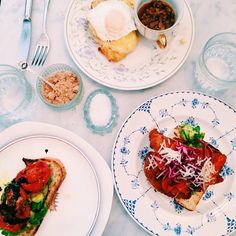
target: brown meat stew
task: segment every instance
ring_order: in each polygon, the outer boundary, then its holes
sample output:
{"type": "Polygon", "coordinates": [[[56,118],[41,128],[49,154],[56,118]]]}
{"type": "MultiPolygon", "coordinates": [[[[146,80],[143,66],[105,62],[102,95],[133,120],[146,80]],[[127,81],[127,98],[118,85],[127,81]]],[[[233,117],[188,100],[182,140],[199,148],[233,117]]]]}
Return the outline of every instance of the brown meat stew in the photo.
{"type": "Polygon", "coordinates": [[[146,3],[142,6],[141,7],[138,12],[138,16],[141,22],[146,26],[151,29],[156,30],[164,30],[170,28],[175,23],[176,19],[176,17],[174,9],[166,2],[158,0],[153,0],[150,2],[146,3]]]}

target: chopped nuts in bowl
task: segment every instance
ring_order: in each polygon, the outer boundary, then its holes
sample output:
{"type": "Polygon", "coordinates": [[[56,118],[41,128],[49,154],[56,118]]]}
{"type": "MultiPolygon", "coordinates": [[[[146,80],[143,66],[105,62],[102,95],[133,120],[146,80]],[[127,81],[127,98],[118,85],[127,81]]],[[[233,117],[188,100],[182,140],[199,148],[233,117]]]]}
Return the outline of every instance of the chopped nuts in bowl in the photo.
{"type": "Polygon", "coordinates": [[[77,105],[81,99],[83,87],[82,81],[80,75],[74,69],[67,65],[63,64],[54,64],[45,69],[40,75],[37,81],[37,89],[41,100],[49,106],[55,109],[61,110],[65,110],[70,109],[77,105]],[[50,83],[46,83],[41,79],[42,77],[50,83]]]}

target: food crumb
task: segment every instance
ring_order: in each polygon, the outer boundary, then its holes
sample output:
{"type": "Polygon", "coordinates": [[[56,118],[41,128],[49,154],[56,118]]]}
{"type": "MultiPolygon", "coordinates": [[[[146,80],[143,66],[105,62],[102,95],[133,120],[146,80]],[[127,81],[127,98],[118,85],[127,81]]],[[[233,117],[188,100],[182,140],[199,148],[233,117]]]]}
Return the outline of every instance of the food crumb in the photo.
{"type": "Polygon", "coordinates": [[[42,95],[47,101],[48,102],[55,105],[65,104],[71,101],[75,97],[78,92],[79,88],[79,79],[76,74],[72,72],[60,71],[50,75],[45,79],[52,84],[53,84],[53,88],[52,88],[47,84],[43,81],[42,91],[42,95]]]}

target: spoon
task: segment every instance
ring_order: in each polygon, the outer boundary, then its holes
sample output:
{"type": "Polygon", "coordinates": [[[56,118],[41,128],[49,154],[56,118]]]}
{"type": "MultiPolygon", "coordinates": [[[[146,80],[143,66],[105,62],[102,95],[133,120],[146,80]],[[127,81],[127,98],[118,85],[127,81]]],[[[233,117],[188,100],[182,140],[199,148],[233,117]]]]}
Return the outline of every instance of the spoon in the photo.
{"type": "Polygon", "coordinates": [[[44,82],[51,88],[54,90],[54,85],[50,82],[40,75],[35,71],[31,68],[29,66],[27,63],[21,64],[23,63],[19,63],[19,65],[22,71],[23,69],[23,71],[26,70],[35,75],[44,82]]]}

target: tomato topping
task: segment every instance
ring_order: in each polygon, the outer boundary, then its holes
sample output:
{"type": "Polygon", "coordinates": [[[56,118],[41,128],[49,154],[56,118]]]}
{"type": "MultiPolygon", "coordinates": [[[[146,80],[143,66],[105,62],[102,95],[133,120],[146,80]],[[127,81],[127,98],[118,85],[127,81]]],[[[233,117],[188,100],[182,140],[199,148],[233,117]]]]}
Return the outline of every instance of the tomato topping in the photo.
{"type": "Polygon", "coordinates": [[[20,190],[20,195],[16,202],[16,217],[20,219],[25,219],[30,217],[30,206],[29,202],[27,198],[27,194],[25,192],[21,187],[20,190]]]}
{"type": "Polygon", "coordinates": [[[31,164],[30,164],[24,169],[17,174],[16,181],[17,181],[22,177],[24,177],[27,181],[27,183],[22,183],[21,185],[22,187],[25,191],[35,193],[40,191],[48,182],[51,175],[51,170],[48,165],[48,164],[42,161],[38,161],[31,164]]]}
{"type": "Polygon", "coordinates": [[[5,222],[4,223],[3,217],[0,217],[0,228],[1,228],[8,231],[12,233],[15,232],[19,231],[21,228],[20,224],[9,224],[5,222]]]}
{"type": "Polygon", "coordinates": [[[215,171],[218,172],[221,170],[226,161],[226,156],[224,155],[216,155],[215,157],[216,161],[215,159],[213,163],[214,165],[215,171]]]}

